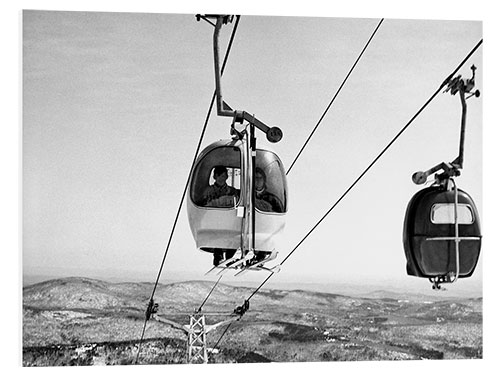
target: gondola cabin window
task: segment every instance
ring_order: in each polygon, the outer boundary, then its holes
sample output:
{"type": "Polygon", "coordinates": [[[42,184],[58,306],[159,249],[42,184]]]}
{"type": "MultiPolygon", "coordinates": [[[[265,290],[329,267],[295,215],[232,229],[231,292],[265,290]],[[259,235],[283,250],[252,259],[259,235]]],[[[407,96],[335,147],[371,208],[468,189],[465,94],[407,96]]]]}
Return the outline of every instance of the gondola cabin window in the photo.
{"type": "Polygon", "coordinates": [[[240,192],[240,177],[241,173],[239,168],[229,168],[222,165],[213,168],[210,174],[210,180],[209,185],[204,191],[202,204],[206,207],[236,207],[239,200],[240,192]]]}
{"type": "Polygon", "coordinates": [[[191,183],[191,199],[197,206],[217,208],[233,208],[237,206],[241,196],[241,153],[238,147],[229,147],[218,147],[210,151],[202,157],[195,169],[191,183]]]}
{"type": "MultiPolygon", "coordinates": [[[[431,222],[434,224],[455,224],[455,208],[454,204],[450,203],[440,203],[438,204],[434,204],[431,209],[431,222]]],[[[457,218],[458,224],[462,224],[469,225],[474,223],[474,216],[473,211],[471,206],[467,204],[458,204],[457,209],[457,218]]]]}
{"type": "Polygon", "coordinates": [[[269,213],[285,213],[287,209],[287,190],[286,179],[283,166],[277,155],[272,152],[265,150],[257,150],[257,159],[255,171],[255,204],[258,211],[269,213]]]}

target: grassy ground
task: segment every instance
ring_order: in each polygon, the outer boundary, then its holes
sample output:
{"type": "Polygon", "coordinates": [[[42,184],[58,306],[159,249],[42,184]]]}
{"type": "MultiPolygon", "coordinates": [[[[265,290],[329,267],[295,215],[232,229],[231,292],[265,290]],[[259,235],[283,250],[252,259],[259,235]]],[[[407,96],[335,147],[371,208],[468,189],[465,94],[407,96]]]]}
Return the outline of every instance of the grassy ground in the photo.
{"type": "MultiPolygon", "coordinates": [[[[215,351],[210,352],[209,363],[269,362],[292,362],[445,359],[482,359],[482,299],[431,301],[385,298],[356,298],[315,292],[266,290],[254,297],[248,312],[238,321],[232,324],[215,351]]],[[[84,279],[72,279],[45,283],[24,289],[23,303],[23,366],[109,365],[126,365],[135,364],[139,350],[138,364],[187,363],[187,333],[152,320],[148,322],[142,345],[139,340],[144,323],[144,313],[151,285],[145,284],[111,284],[84,279]]],[[[209,283],[190,283],[161,286],[157,293],[161,312],[193,311],[193,301],[202,300],[211,287],[209,283]]],[[[248,289],[222,286],[213,293],[206,310],[230,311],[242,301],[248,289]]],[[[207,335],[208,347],[214,347],[226,327],[221,327],[207,335]]],[[[182,325],[190,321],[185,313],[168,317],[182,325]]],[[[225,318],[209,316],[206,324],[212,324],[225,318]]]]}

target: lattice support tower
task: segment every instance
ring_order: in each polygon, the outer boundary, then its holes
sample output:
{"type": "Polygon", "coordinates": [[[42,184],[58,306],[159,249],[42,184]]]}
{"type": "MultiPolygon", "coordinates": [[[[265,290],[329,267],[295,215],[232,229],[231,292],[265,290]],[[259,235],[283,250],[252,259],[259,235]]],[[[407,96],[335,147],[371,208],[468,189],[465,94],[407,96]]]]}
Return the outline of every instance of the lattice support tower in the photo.
{"type": "Polygon", "coordinates": [[[188,351],[187,349],[188,357],[187,362],[192,364],[203,363],[205,364],[208,363],[208,358],[206,342],[205,315],[190,315],[190,326],[188,334],[188,351]]]}

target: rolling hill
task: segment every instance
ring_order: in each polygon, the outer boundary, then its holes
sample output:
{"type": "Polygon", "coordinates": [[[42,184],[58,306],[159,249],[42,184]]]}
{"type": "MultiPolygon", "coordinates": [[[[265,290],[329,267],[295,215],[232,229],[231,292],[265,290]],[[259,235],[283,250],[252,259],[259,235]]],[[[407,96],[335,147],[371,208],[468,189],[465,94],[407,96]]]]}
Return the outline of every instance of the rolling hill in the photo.
{"type": "MultiPolygon", "coordinates": [[[[415,295],[398,296],[382,291],[366,296],[349,296],[300,290],[261,289],[251,300],[249,311],[238,321],[231,324],[218,347],[210,356],[210,363],[259,362],[388,360],[482,358],[482,298],[431,298],[415,295]]],[[[46,281],[23,288],[23,366],[40,366],[114,364],[132,364],[136,360],[145,317],[145,312],[153,287],[153,283],[112,283],[86,278],[65,278],[46,281]]],[[[191,281],[182,283],[158,284],[154,301],[159,304],[158,315],[182,325],[189,323],[189,315],[199,308],[214,285],[210,281],[191,281]]],[[[151,319],[146,326],[138,363],[186,363],[186,333],[151,319]]],[[[218,284],[202,310],[207,314],[207,324],[213,324],[225,319],[253,293],[252,288],[218,284]],[[214,311],[221,315],[210,315],[214,311]]],[[[220,328],[208,334],[208,346],[214,346],[226,328],[220,328]]]]}

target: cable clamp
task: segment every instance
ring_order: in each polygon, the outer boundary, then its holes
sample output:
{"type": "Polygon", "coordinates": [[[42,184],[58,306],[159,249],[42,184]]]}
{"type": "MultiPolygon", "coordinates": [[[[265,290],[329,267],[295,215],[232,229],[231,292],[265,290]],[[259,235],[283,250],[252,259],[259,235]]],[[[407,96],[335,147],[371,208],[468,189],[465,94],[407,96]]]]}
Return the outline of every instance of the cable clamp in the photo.
{"type": "Polygon", "coordinates": [[[146,315],[146,320],[149,320],[154,313],[155,315],[158,311],[159,306],[157,302],[156,304],[153,299],[150,299],[145,315],[146,315]]]}
{"type": "Polygon", "coordinates": [[[450,91],[451,95],[455,95],[456,93],[460,91],[464,93],[471,94],[465,99],[467,99],[473,96],[478,97],[481,95],[479,90],[472,91],[475,85],[475,72],[477,69],[474,64],[471,67],[472,73],[472,77],[468,79],[462,79],[461,74],[451,79],[450,77],[445,81],[447,86],[443,93],[450,91]]]}
{"type": "Polygon", "coordinates": [[[243,304],[242,305],[235,308],[234,310],[234,314],[240,315],[240,317],[244,315],[249,309],[249,300],[245,300],[243,304]]]}

